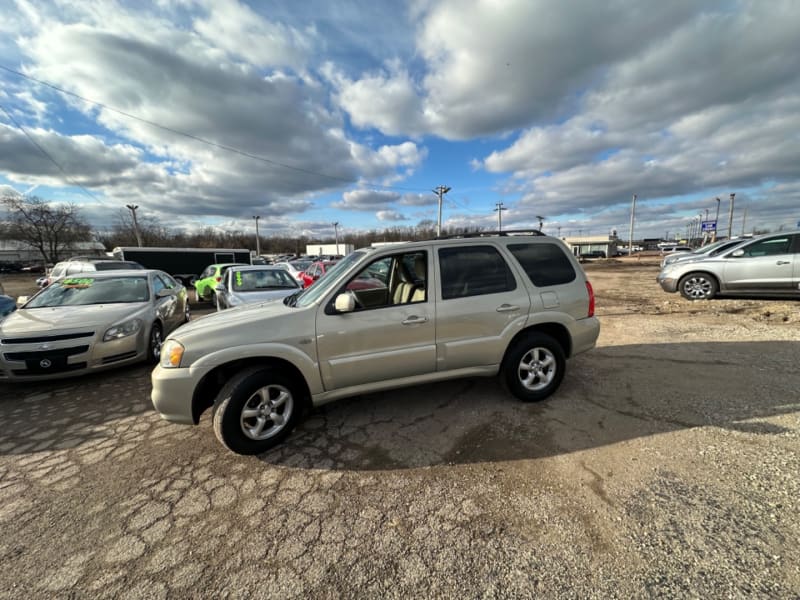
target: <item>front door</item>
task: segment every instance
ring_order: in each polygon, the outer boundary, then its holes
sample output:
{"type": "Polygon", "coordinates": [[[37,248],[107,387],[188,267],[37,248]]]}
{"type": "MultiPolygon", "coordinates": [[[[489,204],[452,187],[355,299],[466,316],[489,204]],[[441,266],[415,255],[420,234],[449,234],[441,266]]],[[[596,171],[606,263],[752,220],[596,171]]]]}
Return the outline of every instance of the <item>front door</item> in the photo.
{"type": "Polygon", "coordinates": [[[346,313],[336,313],[332,306],[337,293],[320,307],[316,316],[317,346],[322,379],[326,392],[372,382],[394,380],[435,372],[435,305],[430,289],[430,251],[417,250],[383,257],[374,261],[347,282],[338,292],[353,295],[356,310],[346,313]]]}
{"type": "Polygon", "coordinates": [[[785,292],[792,289],[795,258],[793,247],[794,235],[782,235],[757,240],[739,249],[744,253],[738,256],[727,255],[724,272],[723,285],[726,290],[735,292],[758,291],[767,292],[771,290],[778,292],[785,292]]]}

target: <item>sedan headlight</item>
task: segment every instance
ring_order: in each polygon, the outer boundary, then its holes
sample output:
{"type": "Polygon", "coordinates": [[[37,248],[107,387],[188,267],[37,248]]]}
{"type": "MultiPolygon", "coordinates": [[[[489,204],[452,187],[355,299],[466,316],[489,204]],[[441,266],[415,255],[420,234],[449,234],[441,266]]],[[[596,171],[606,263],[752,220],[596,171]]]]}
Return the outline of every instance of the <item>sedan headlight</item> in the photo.
{"type": "Polygon", "coordinates": [[[137,333],[141,328],[143,323],[141,319],[135,318],[109,328],[105,333],[103,337],[103,341],[106,342],[126,337],[137,333]]]}
{"type": "Polygon", "coordinates": [[[169,338],[162,346],[160,357],[160,366],[164,368],[175,368],[180,367],[181,360],[185,349],[183,345],[175,340],[169,338]]]}

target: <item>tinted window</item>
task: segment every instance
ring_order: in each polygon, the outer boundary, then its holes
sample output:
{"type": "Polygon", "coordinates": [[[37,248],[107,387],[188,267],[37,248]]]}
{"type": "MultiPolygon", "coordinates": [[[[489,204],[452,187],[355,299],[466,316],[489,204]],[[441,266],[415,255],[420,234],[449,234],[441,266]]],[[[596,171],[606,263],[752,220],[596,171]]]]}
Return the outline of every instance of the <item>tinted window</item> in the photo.
{"type": "Polygon", "coordinates": [[[439,256],[441,276],[442,298],[448,299],[503,292],[515,289],[516,285],[513,275],[505,261],[495,247],[489,246],[466,246],[468,247],[443,248],[439,250],[439,256]]]}
{"type": "Polygon", "coordinates": [[[576,275],[574,268],[562,249],[555,244],[547,243],[529,243],[527,244],[509,244],[508,248],[520,264],[533,284],[539,287],[569,283],[575,279],[576,275]]]}
{"type": "Polygon", "coordinates": [[[752,243],[744,248],[744,256],[748,256],[752,257],[773,255],[789,253],[792,243],[792,236],[782,236],[762,240],[752,243]]]}

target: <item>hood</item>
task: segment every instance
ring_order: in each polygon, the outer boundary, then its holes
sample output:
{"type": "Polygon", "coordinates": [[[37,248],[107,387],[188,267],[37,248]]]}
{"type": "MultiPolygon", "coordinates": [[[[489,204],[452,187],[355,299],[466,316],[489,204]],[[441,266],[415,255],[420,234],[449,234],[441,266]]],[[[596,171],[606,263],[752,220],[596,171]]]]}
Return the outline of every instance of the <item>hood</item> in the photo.
{"type": "Polygon", "coordinates": [[[234,292],[232,295],[238,300],[243,303],[248,304],[271,301],[281,299],[296,292],[300,291],[299,288],[286,288],[282,289],[265,290],[242,292],[234,292]]]}
{"type": "Polygon", "coordinates": [[[106,327],[141,314],[140,309],[146,307],[148,303],[107,304],[35,308],[30,309],[20,308],[9,315],[0,325],[3,335],[14,335],[51,332],[63,330],[83,330],[106,327]]]}
{"type": "Polygon", "coordinates": [[[195,319],[181,326],[171,336],[182,340],[195,335],[213,336],[215,332],[233,327],[242,324],[249,325],[256,319],[261,320],[265,318],[278,318],[295,314],[301,309],[287,307],[281,300],[247,304],[236,308],[228,309],[195,319]]]}

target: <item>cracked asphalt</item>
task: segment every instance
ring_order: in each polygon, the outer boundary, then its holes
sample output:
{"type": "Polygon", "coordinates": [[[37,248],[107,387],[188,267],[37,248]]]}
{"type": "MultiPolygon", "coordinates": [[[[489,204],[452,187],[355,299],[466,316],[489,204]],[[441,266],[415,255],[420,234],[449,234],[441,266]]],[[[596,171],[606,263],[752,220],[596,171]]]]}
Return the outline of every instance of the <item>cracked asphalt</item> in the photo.
{"type": "MultiPolygon", "coordinates": [[[[694,303],[693,313],[655,314],[598,302],[603,329],[598,348],[571,361],[561,390],[544,404],[519,404],[493,379],[471,379],[350,398],[313,411],[282,447],[253,458],[227,453],[215,440],[207,414],[198,428],[173,425],[158,419],[150,403],[149,369],[143,366],[59,382],[0,386],[0,598],[317,598],[740,597],[796,597],[800,595],[800,368],[800,324],[720,312],[714,302],[694,303]]],[[[617,273],[612,266],[588,270],[601,299],[621,278],[643,286],[641,306],[666,299],[652,291],[655,268],[647,265],[617,273]]]]}

